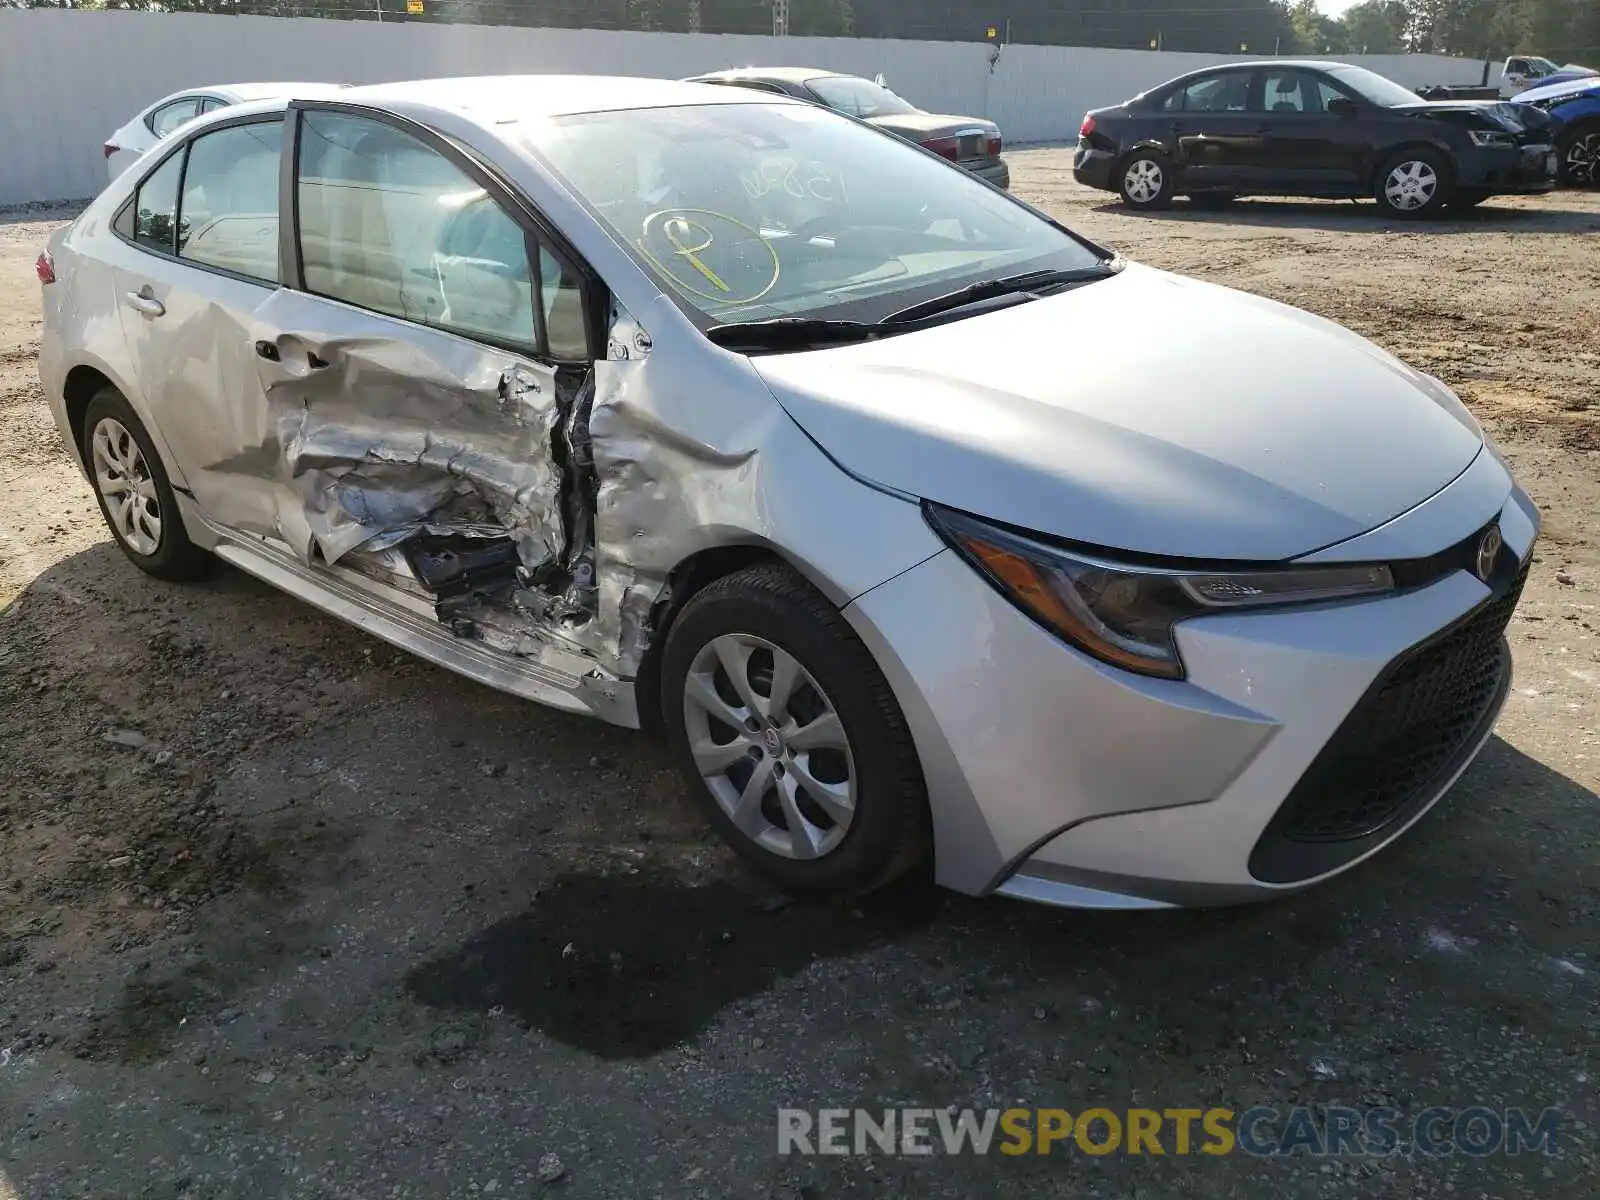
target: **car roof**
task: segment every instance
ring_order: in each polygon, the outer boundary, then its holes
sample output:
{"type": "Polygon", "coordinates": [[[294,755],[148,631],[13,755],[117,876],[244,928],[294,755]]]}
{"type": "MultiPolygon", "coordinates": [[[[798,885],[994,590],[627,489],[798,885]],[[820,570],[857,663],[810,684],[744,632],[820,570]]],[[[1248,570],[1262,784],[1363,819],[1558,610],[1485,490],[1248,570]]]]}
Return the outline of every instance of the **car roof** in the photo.
{"type": "Polygon", "coordinates": [[[224,95],[241,102],[282,97],[324,95],[330,92],[347,89],[351,85],[308,81],[276,81],[270,82],[218,83],[188,87],[168,94],[147,107],[153,109],[177,99],[199,95],[224,95]]]}
{"type": "Polygon", "coordinates": [[[824,77],[838,77],[846,73],[816,68],[790,67],[753,67],[733,68],[707,73],[695,78],[704,79],[739,79],[768,80],[803,84],[807,80],[824,77]]]}
{"type": "Polygon", "coordinates": [[[786,103],[785,98],[735,90],[708,84],[618,76],[509,75],[418,80],[349,88],[340,93],[340,100],[382,107],[396,104],[456,112],[481,125],[501,125],[544,118],[598,112],[714,104],[759,103],[786,103]]]}
{"type": "Polygon", "coordinates": [[[241,101],[268,98],[279,96],[316,95],[348,89],[350,84],[306,81],[276,81],[272,82],[251,82],[216,85],[212,87],[191,89],[195,91],[211,91],[226,92],[241,101]]]}

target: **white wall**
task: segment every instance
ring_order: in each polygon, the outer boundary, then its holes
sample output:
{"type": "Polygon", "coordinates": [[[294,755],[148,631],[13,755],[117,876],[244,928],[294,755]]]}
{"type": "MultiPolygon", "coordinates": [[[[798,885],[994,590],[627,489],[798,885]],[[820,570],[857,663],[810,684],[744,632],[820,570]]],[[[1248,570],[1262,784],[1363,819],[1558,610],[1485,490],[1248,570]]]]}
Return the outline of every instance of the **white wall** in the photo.
{"type": "MultiPolygon", "coordinates": [[[[1006,46],[992,65],[993,48],[983,44],[650,33],[121,12],[0,9],[0,204],[88,197],[105,184],[102,141],[132,115],[163,94],[201,84],[266,80],[333,80],[357,83],[467,74],[582,72],[678,77],[734,65],[806,65],[872,76],[882,71],[894,89],[925,109],[995,118],[1011,143],[1073,137],[1084,110],[1118,101],[1182,72],[1226,60],[1228,56],[1022,45],[1006,46]]],[[[1482,64],[1434,56],[1376,56],[1356,59],[1410,87],[1431,83],[1477,83],[1482,64]]]]}

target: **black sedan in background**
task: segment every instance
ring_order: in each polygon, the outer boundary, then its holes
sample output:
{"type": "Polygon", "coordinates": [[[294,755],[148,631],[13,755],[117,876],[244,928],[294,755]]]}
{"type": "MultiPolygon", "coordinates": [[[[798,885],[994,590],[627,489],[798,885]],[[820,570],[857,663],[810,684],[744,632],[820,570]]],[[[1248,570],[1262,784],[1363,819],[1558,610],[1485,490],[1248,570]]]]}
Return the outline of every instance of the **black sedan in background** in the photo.
{"type": "Polygon", "coordinates": [[[1118,193],[1135,209],[1163,209],[1177,193],[1198,204],[1224,203],[1242,194],[1374,198],[1389,215],[1408,217],[1428,215],[1446,207],[1469,208],[1496,194],[1547,191],[1557,182],[1548,118],[1505,103],[1476,101],[1426,102],[1392,81],[1362,68],[1330,62],[1276,60],[1211,68],[1184,75],[1118,106],[1090,111],[1083,120],[1075,160],[1075,177],[1086,185],[1118,193]]]}
{"type": "Polygon", "coordinates": [[[1001,158],[1002,138],[998,126],[986,119],[925,113],[883,86],[859,77],[806,68],[745,68],[728,70],[695,77],[690,82],[728,85],[775,93],[815,103],[858,118],[919,145],[963,167],[1001,188],[1009,187],[1009,169],[1001,158]]]}

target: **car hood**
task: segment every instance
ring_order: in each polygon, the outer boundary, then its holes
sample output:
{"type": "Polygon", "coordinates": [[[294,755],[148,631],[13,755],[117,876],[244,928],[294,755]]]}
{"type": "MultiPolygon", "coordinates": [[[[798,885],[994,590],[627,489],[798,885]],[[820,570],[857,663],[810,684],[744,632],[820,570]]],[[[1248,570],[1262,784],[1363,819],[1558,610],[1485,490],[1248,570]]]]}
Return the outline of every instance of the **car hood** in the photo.
{"type": "Polygon", "coordinates": [[[1591,94],[1600,95],[1600,77],[1587,77],[1579,76],[1552,83],[1546,83],[1518,94],[1511,102],[1519,105],[1532,104],[1551,99],[1566,99],[1591,94]]]}
{"type": "Polygon", "coordinates": [[[1426,500],[1465,470],[1482,448],[1481,431],[1448,389],[1340,326],[1284,305],[1147,268],[1130,266],[1118,275],[1057,295],[880,341],[751,360],[776,397],[802,428],[848,472],[876,484],[1040,533],[1140,553],[1192,558],[1266,561],[1289,559],[1361,534],[1426,500]]]}

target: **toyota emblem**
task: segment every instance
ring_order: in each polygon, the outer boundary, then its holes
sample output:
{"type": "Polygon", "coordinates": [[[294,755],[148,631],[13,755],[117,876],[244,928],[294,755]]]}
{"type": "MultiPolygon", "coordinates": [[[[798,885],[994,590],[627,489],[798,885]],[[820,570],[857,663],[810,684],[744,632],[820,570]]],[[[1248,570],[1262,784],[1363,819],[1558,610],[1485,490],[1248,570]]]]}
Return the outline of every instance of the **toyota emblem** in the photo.
{"type": "Polygon", "coordinates": [[[1484,533],[1478,546],[1475,565],[1476,573],[1481,580],[1487,582],[1493,573],[1498,556],[1503,543],[1501,532],[1497,524],[1488,528],[1484,533]]]}

